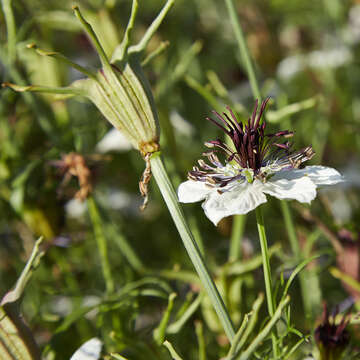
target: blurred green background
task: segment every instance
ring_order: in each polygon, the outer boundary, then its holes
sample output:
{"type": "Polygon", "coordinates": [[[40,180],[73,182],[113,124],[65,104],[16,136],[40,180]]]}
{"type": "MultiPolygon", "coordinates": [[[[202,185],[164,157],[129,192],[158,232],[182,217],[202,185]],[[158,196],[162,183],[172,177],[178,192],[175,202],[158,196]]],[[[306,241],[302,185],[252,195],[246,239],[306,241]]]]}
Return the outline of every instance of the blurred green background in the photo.
{"type": "MultiPolygon", "coordinates": [[[[98,145],[111,127],[92,103],[75,98],[65,100],[49,95],[18,93],[4,87],[0,93],[0,294],[5,294],[17,280],[37,236],[44,235],[47,252],[26,291],[21,311],[48,359],[67,359],[87,339],[98,335],[105,343],[105,353],[118,352],[131,359],[169,359],[168,353],[154,342],[152,333],[161,320],[170,292],[177,292],[172,321],[181,315],[199,290],[191,265],[156,186],[152,186],[148,208],[141,213],[138,183],[145,165],[137,151],[124,148],[105,151],[98,145]],[[62,186],[63,176],[53,163],[69,152],[77,152],[83,155],[91,171],[95,202],[101,219],[99,225],[108,244],[108,257],[116,290],[110,299],[106,296],[94,231],[85,203],[73,200],[78,184],[75,178],[62,186]]],[[[298,238],[305,258],[313,254],[322,255],[305,270],[308,287],[308,303],[301,298],[299,283],[292,287],[291,321],[303,334],[311,334],[320,319],[322,302],[345,309],[349,296],[358,301],[360,292],[350,288],[334,275],[334,267],[359,281],[359,261],[360,111],[360,69],[358,60],[360,39],[360,3],[356,1],[241,0],[234,2],[254,61],[263,96],[272,96],[267,117],[269,130],[295,130],[295,149],[312,144],[316,154],[310,163],[336,167],[346,178],[346,183],[320,192],[319,198],[306,208],[291,203],[298,238]],[[333,247],[337,240],[349,253],[340,253],[333,247]]],[[[241,60],[225,4],[215,0],[177,1],[148,47],[148,54],[164,41],[169,41],[168,48],[143,68],[151,83],[160,119],[162,152],[175,186],[180,183],[204,150],[203,142],[222,135],[205,119],[214,108],[222,112],[230,104],[244,121],[252,110],[254,101],[241,60]]],[[[52,59],[40,56],[25,46],[34,41],[41,49],[58,51],[81,65],[98,68],[101,64],[71,9],[72,1],[4,0],[0,20],[0,81],[8,83],[65,86],[83,75],[52,59]],[[9,2],[14,18],[3,15],[9,2]]],[[[184,206],[195,233],[202,237],[207,264],[222,285],[236,325],[263,289],[260,262],[248,269],[229,271],[228,253],[233,219],[224,219],[217,228],[205,217],[198,203],[184,206]]],[[[92,24],[107,53],[111,54],[121,40],[131,9],[131,0],[77,1],[87,20],[92,24]]],[[[194,320],[202,320],[208,359],[217,359],[227,353],[221,329],[207,303],[203,303],[178,333],[166,335],[186,360],[198,358],[199,343],[195,340],[194,320]]],[[[276,285],[296,266],[299,254],[292,254],[278,200],[270,199],[264,210],[269,242],[280,247],[271,259],[276,285]]],[[[259,257],[259,247],[254,214],[247,216],[239,264],[259,257]]],[[[163,0],[140,1],[133,41],[139,40],[163,5],[163,0]]],[[[302,358],[314,349],[311,338],[292,358],[302,358]]],[[[354,325],[351,351],[356,351],[360,340],[354,325]]],[[[300,334],[288,334],[289,343],[298,341],[300,334]]],[[[263,322],[266,310],[264,305],[257,325],[263,322]]]]}

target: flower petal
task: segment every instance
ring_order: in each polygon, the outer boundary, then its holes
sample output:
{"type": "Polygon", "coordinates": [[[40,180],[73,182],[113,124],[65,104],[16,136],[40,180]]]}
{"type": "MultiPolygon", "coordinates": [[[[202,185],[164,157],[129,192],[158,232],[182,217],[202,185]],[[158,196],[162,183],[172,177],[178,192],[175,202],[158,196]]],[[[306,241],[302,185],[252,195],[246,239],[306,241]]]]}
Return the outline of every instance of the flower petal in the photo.
{"type": "MultiPolygon", "coordinates": [[[[316,186],[314,183],[309,177],[305,176],[300,177],[289,180],[285,178],[276,179],[275,176],[263,184],[263,192],[278,198],[281,199],[294,199],[300,202],[305,203],[310,203],[316,196],[316,186]]],[[[287,171],[288,174],[291,171],[287,171]]],[[[285,171],[281,172],[285,173],[285,171]]]]}
{"type": "Polygon", "coordinates": [[[332,185],[341,182],[345,181],[345,180],[341,174],[335,169],[330,167],[320,166],[308,166],[303,169],[298,170],[296,171],[301,171],[308,176],[309,176],[312,181],[317,185],[332,185]]]}
{"type": "Polygon", "coordinates": [[[219,192],[215,190],[211,192],[207,200],[202,205],[206,215],[215,225],[224,217],[237,214],[246,214],[261,204],[267,201],[265,196],[262,191],[262,183],[256,179],[252,184],[245,182],[234,186],[226,192],[226,187],[224,188],[225,192],[220,194],[219,192]]]}
{"type": "Polygon", "coordinates": [[[100,355],[102,346],[102,341],[97,338],[92,338],[86,342],[74,353],[70,359],[71,360],[96,360],[100,359],[100,355]]]}
{"type": "Polygon", "coordinates": [[[206,186],[204,182],[189,180],[180,184],[177,192],[179,201],[183,203],[190,203],[199,201],[205,199],[205,198],[210,192],[215,191],[214,189],[207,186],[206,186]]]}
{"type": "Polygon", "coordinates": [[[295,179],[307,176],[317,185],[321,186],[322,185],[331,185],[345,181],[343,177],[336,169],[328,167],[322,166],[308,166],[303,169],[293,169],[291,170],[278,172],[273,178],[285,178],[289,180],[295,179]]]}

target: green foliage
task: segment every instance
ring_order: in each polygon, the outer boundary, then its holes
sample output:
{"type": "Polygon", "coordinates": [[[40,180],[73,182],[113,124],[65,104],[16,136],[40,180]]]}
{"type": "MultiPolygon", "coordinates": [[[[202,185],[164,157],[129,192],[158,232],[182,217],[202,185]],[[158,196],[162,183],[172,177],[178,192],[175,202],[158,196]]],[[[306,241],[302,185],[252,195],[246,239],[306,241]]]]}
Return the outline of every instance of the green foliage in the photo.
{"type": "MultiPolygon", "coordinates": [[[[186,206],[185,211],[199,247],[229,310],[237,332],[232,346],[228,341],[182,245],[171,218],[156,187],[151,185],[149,206],[142,213],[138,184],[145,166],[142,157],[134,150],[99,152],[98,144],[111,127],[94,105],[78,98],[1,89],[0,112],[0,290],[4,296],[18,278],[38,236],[44,236],[43,246],[46,252],[26,288],[20,309],[40,348],[44,359],[68,359],[88,338],[97,337],[104,341],[103,353],[106,359],[220,359],[272,359],[271,331],[276,331],[281,359],[303,359],[308,353],[318,354],[312,335],[321,315],[320,304],[326,301],[330,307],[343,303],[351,294],[356,301],[355,309],[359,309],[359,273],[355,263],[359,258],[360,210],[359,193],[360,111],[358,90],[360,86],[358,22],[359,6],[349,1],[233,1],[253,61],[262,97],[272,95],[268,116],[269,132],[285,129],[296,131],[295,147],[300,148],[311,143],[316,153],[313,163],[336,167],[349,179],[347,185],[323,191],[309,208],[289,203],[295,228],[285,223],[282,208],[277,201],[270,201],[264,209],[276,307],[270,319],[263,303],[262,261],[254,213],[241,220],[224,219],[216,229],[204,215],[200,206],[186,206]],[[82,155],[91,173],[92,197],[83,203],[72,201],[79,183],[65,174],[58,162],[63,155],[74,151],[82,155]],[[346,247],[351,242],[352,252],[346,247]]],[[[159,117],[161,150],[173,184],[181,182],[204,149],[203,142],[220,136],[205,119],[213,109],[221,112],[229,104],[243,120],[248,118],[253,99],[225,2],[211,0],[177,1],[151,40],[142,58],[145,76],[149,79],[159,117]]],[[[59,88],[84,77],[82,73],[59,61],[59,53],[66,55],[68,62],[83,64],[95,72],[102,66],[71,9],[72,1],[2,0],[0,19],[0,81],[25,87],[31,84],[59,88]],[[33,42],[50,52],[53,58],[41,56],[25,46],[33,42]]],[[[101,42],[106,57],[112,54],[125,34],[131,10],[131,1],[85,0],[79,6],[101,42]]],[[[140,1],[132,33],[133,43],[139,43],[165,1],[140,1]]],[[[360,342],[356,329],[358,319],[354,309],[351,316],[351,343],[344,356],[355,359],[360,342]]]]}

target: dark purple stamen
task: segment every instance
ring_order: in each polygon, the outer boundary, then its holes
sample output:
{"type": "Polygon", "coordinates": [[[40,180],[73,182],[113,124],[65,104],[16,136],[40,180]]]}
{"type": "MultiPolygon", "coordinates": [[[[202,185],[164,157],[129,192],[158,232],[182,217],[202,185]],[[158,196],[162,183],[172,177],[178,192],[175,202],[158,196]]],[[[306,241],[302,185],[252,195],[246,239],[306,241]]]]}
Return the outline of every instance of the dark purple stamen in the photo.
{"type": "Polygon", "coordinates": [[[206,182],[209,186],[216,185],[224,186],[233,180],[245,177],[241,173],[243,169],[252,169],[255,177],[263,178],[261,172],[261,168],[276,160],[276,164],[280,169],[295,168],[299,167],[301,163],[311,158],[314,154],[311,146],[297,152],[291,152],[290,149],[292,145],[289,141],[280,142],[275,140],[282,138],[286,139],[293,136],[293,132],[286,130],[271,134],[265,134],[266,122],[262,117],[270,97],[261,103],[260,111],[257,113],[258,105],[258,101],[256,101],[251,117],[244,123],[239,122],[230,107],[226,107],[230,115],[223,113],[221,116],[218,112],[212,111],[217,120],[206,118],[228,135],[231,138],[235,151],[219,139],[204,143],[211,150],[203,155],[207,157],[211,165],[209,165],[202,161],[198,164],[202,170],[196,167],[189,174],[189,178],[193,180],[206,182]],[[224,175],[224,171],[218,170],[225,168],[214,153],[221,153],[225,155],[227,163],[234,161],[239,165],[239,174],[229,176],[224,175]]]}

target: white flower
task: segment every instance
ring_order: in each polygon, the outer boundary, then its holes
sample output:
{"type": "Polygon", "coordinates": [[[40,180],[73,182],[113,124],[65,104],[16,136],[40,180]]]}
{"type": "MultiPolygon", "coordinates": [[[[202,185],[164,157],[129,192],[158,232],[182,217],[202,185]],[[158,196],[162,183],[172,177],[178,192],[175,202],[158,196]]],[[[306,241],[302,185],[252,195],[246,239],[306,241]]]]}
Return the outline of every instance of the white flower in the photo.
{"type": "Polygon", "coordinates": [[[106,153],[110,151],[120,151],[118,152],[126,151],[130,150],[132,147],[131,143],[121,131],[115,128],[112,128],[112,129],[108,131],[99,143],[97,145],[95,149],[101,153],[106,153]]]}
{"type": "Polygon", "coordinates": [[[318,186],[335,184],[343,180],[342,176],[334,169],[322,166],[309,166],[302,169],[298,168],[301,163],[311,158],[314,154],[310,146],[297,152],[290,152],[290,143],[286,142],[282,144],[275,143],[274,139],[285,136],[290,137],[292,133],[285,131],[275,134],[265,135],[264,131],[266,124],[264,120],[260,126],[260,119],[266,105],[265,100],[256,120],[256,106],[252,117],[245,126],[239,124],[229,108],[232,120],[225,113],[223,117],[215,113],[222,122],[227,125],[228,129],[213,120],[209,119],[224,130],[234,143],[235,151],[219,140],[208,142],[207,146],[227,154],[226,165],[222,164],[214,151],[204,153],[211,165],[202,160],[198,160],[200,168],[195,167],[189,173],[189,180],[182,183],[178,189],[179,202],[188,203],[205,200],[202,205],[206,215],[215,225],[224,217],[237,214],[246,214],[261,204],[267,201],[266,194],[285,200],[295,199],[303,203],[310,203],[316,196],[316,190],[318,186]]]}
{"type": "Polygon", "coordinates": [[[333,69],[349,64],[353,59],[353,55],[350,48],[346,46],[336,46],[338,47],[313,51],[308,54],[302,55],[298,54],[284,58],[279,64],[277,68],[277,75],[281,78],[287,80],[291,78],[308,67],[312,69],[324,69],[328,68],[333,69]]]}
{"type": "Polygon", "coordinates": [[[179,202],[188,203],[205,200],[202,205],[206,215],[215,225],[224,217],[237,214],[245,214],[251,211],[261,204],[267,201],[266,194],[271,195],[284,200],[290,200],[294,199],[304,203],[310,203],[316,196],[316,188],[320,185],[331,185],[343,181],[342,177],[335,169],[322,166],[309,166],[302,169],[282,170],[274,174],[270,179],[265,182],[255,179],[251,184],[245,180],[236,180],[236,184],[230,184],[220,189],[217,187],[210,187],[204,182],[189,180],[179,185],[178,192],[179,202]]]}
{"type": "Polygon", "coordinates": [[[92,338],[86,342],[74,353],[70,359],[71,360],[96,360],[100,359],[100,357],[102,346],[102,342],[100,339],[96,338],[92,338]]]}

